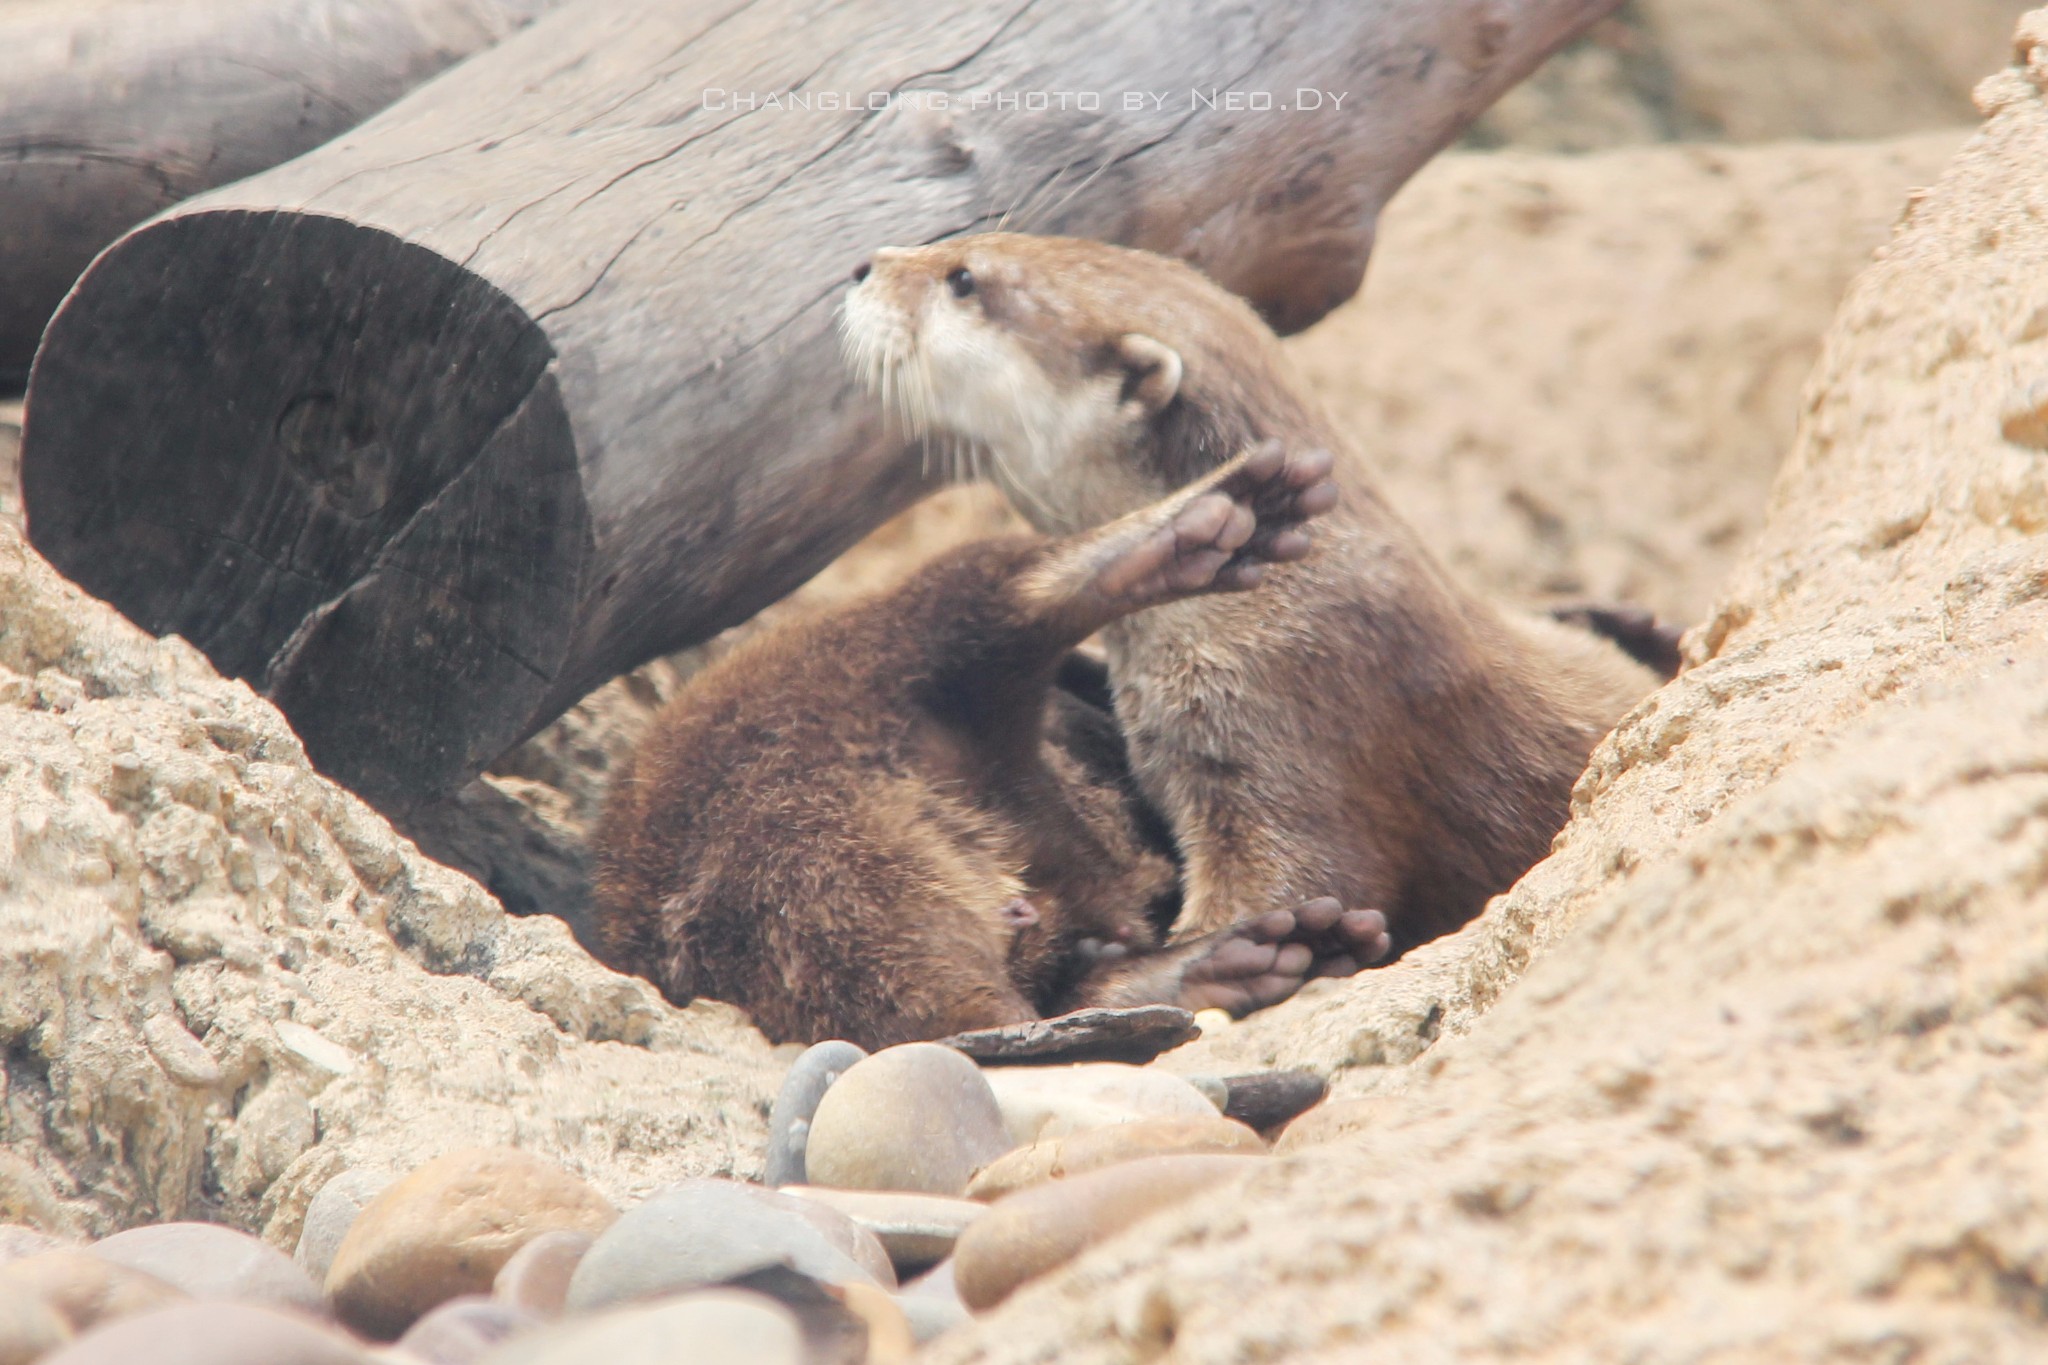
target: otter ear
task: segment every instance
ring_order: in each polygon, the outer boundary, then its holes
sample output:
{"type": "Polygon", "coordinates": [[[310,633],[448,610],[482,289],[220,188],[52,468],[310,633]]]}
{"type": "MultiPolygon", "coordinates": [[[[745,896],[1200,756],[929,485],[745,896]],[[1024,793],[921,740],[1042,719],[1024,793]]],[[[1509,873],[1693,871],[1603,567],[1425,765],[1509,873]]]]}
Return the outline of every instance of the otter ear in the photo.
{"type": "Polygon", "coordinates": [[[1150,418],[1168,405],[1177,394],[1183,374],[1182,360],[1174,349],[1145,334],[1131,333],[1121,337],[1117,344],[1118,359],[1124,371],[1120,411],[1128,420],[1140,421],[1150,418]]]}

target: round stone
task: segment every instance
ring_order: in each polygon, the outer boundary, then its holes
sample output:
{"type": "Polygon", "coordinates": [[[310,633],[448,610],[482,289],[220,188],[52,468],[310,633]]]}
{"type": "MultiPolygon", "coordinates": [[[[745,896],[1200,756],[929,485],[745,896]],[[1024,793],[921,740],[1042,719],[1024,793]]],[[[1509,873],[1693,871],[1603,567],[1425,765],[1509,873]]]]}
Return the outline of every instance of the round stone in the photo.
{"type": "Polygon", "coordinates": [[[68,1324],[52,1307],[36,1297],[0,1293],[0,1365],[28,1365],[65,1344],[73,1336],[68,1324]]]}
{"type": "Polygon", "coordinates": [[[947,1331],[970,1320],[969,1310],[959,1296],[954,1277],[954,1262],[948,1258],[897,1294],[898,1305],[904,1312],[915,1340],[920,1345],[928,1343],[947,1331]]]}
{"type": "Polygon", "coordinates": [[[344,1171],[328,1180],[308,1203],[294,1259],[316,1284],[324,1284],[336,1251],[362,1209],[394,1181],[392,1175],[379,1171],[358,1169],[344,1171]]]}
{"type": "Polygon", "coordinates": [[[195,1299],[267,1304],[325,1317],[327,1309],[318,1287],[292,1259],[254,1236],[227,1227],[193,1222],[176,1222],[137,1227],[111,1236],[87,1248],[95,1257],[157,1277],[195,1299]]]}
{"type": "Polygon", "coordinates": [[[764,1198],[755,1190],[733,1181],[694,1180],[660,1191],[626,1213],[597,1238],[572,1275],[564,1307],[570,1314],[720,1283],[768,1267],[782,1264],[821,1283],[873,1282],[873,1277],[801,1213],[764,1198]]]}
{"type": "Polygon", "coordinates": [[[446,1301],[419,1319],[396,1343],[398,1350],[430,1365],[468,1365],[499,1343],[542,1323],[541,1317],[494,1298],[471,1295],[446,1301]]]}
{"type": "Polygon", "coordinates": [[[854,1065],[824,1096],[813,1119],[805,1160],[811,1184],[849,1189],[888,1190],[960,1196],[974,1172],[1013,1146],[985,1074],[962,1054],[937,1044],[915,1043],[883,1050],[854,1065]]]}
{"type": "Polygon", "coordinates": [[[324,1285],[337,1315],[353,1329],[383,1341],[395,1338],[432,1307],[460,1295],[487,1293],[497,1273],[518,1248],[544,1231],[563,1229],[598,1234],[617,1219],[616,1209],[588,1183],[554,1163],[508,1147],[461,1150],[436,1159],[393,1183],[361,1211],[336,1251],[324,1285]]]}
{"type": "Polygon", "coordinates": [[[947,1258],[964,1227],[986,1212],[986,1205],[973,1200],[887,1192],[842,1190],[794,1185],[781,1192],[805,1203],[838,1211],[874,1237],[886,1252],[896,1273],[912,1274],[947,1258]]]}
{"type": "Polygon", "coordinates": [[[61,1248],[0,1265],[0,1298],[30,1299],[44,1303],[63,1318],[73,1332],[82,1333],[97,1325],[186,1300],[184,1292],[153,1275],[95,1256],[83,1248],[61,1248]]]}
{"type": "Polygon", "coordinates": [[[1213,1113],[1203,1116],[1145,1119],[1048,1138],[1008,1153],[977,1174],[967,1191],[972,1199],[992,1201],[1050,1180],[1067,1178],[1144,1157],[1181,1154],[1261,1155],[1268,1150],[1261,1136],[1243,1124],[1213,1113]]]}
{"type": "Polygon", "coordinates": [[[595,1239],[587,1233],[563,1230],[542,1233],[518,1249],[500,1269],[493,1281],[492,1296],[542,1319],[552,1319],[562,1313],[568,1286],[575,1270],[595,1239]]]}
{"type": "Polygon", "coordinates": [[[1086,1063],[1068,1066],[992,1068],[986,1074],[1007,1130],[1015,1145],[1141,1119],[1181,1117],[1213,1118],[1218,1109],[1199,1089],[1180,1076],[1150,1068],[1117,1063],[1086,1063]]]}
{"type": "Polygon", "coordinates": [[[1214,1155],[1181,1155],[1144,1158],[1028,1189],[1001,1201],[962,1235],[952,1264],[962,1302],[977,1312],[992,1307],[1022,1284],[1067,1262],[1080,1252],[1142,1218],[1264,1165],[1264,1158],[1214,1155]]]}
{"type": "Polygon", "coordinates": [[[742,1291],[711,1291],[691,1294],[647,1306],[622,1308],[572,1319],[522,1335],[479,1358],[478,1365],[673,1365],[686,1360],[691,1365],[805,1365],[804,1344],[796,1318],[786,1308],[763,1296],[742,1291]]]}
{"type": "Polygon", "coordinates": [[[226,1302],[189,1302],[127,1318],[84,1335],[43,1360],[38,1365],[237,1365],[368,1365],[368,1357],[347,1339],[299,1315],[266,1307],[226,1302]]]}
{"type": "Polygon", "coordinates": [[[805,1154],[812,1118],[825,1092],[849,1069],[868,1055],[861,1047],[843,1040],[830,1040],[810,1046],[796,1060],[785,1077],[770,1112],[769,1135],[763,1183],[772,1187],[807,1182],[805,1154]]]}

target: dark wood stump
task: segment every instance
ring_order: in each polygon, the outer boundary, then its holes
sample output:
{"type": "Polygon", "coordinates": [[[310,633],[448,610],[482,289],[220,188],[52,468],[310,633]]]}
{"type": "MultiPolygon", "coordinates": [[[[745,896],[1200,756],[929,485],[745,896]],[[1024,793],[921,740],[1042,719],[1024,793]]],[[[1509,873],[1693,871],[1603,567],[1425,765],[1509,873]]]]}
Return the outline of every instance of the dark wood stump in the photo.
{"type": "Polygon", "coordinates": [[[1343,5],[989,0],[607,0],[560,9],[311,155],[174,209],[98,258],[50,325],[32,376],[23,449],[31,538],[62,570],[154,632],[178,632],[285,708],[319,766],[389,810],[444,794],[609,676],[742,620],[798,583],[919,491],[919,455],[890,440],[837,358],[834,317],[851,266],[876,247],[1008,225],[1097,237],[1180,254],[1255,302],[1281,330],[1302,328],[1356,290],[1386,198],[1490,101],[1617,0],[1351,0],[1343,5]]]}
{"type": "Polygon", "coordinates": [[[7,54],[0,99],[0,387],[20,386],[46,321],[95,254],[129,228],[180,200],[288,160],[343,132],[451,64],[523,25],[556,0],[18,0],[0,6],[0,53],[7,54]]]}

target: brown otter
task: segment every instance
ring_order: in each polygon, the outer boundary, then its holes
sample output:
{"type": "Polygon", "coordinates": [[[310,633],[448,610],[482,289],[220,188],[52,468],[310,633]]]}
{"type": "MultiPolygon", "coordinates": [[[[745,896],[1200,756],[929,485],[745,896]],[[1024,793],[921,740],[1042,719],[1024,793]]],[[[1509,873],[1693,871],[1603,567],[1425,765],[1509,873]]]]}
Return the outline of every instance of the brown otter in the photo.
{"type": "Polygon", "coordinates": [[[1167,948],[1161,940],[1178,907],[1176,865],[1130,789],[1114,721],[1052,686],[1071,647],[1121,615],[1191,596],[1251,589],[1269,564],[1300,558],[1310,543],[1300,524],[1335,502],[1327,452],[1286,454],[1269,442],[1174,494],[1096,530],[1050,541],[1030,537],[983,541],[939,557],[894,590],[831,614],[765,632],[698,676],[658,718],[609,799],[595,843],[597,928],[610,963],[654,980],[673,1000],[705,995],[737,1003],[774,1040],[844,1037],[869,1048],[1030,1019],[1092,1004],[1175,1003],[1243,1012],[1286,997],[1310,975],[1348,974],[1389,949],[1384,917],[1322,899],[1252,915],[1220,932],[1167,948]]]}
{"type": "Polygon", "coordinates": [[[1275,338],[1248,306],[1184,264],[1154,254],[1078,240],[991,233],[879,253],[857,270],[842,322],[849,359],[916,429],[971,441],[1020,511],[1056,535],[1123,515],[1214,469],[1235,451],[1262,439],[1338,451],[1344,504],[1319,522],[1314,550],[1298,563],[1277,566],[1259,594],[1192,598],[1110,623],[1105,632],[1116,705],[1141,789],[1167,818],[1185,861],[1183,932],[1206,933],[1258,911],[1324,895],[1386,910],[1398,950],[1459,927],[1547,851],[1591,748],[1657,680],[1608,641],[1540,616],[1504,610],[1461,590],[1375,492],[1359,461],[1289,373],[1275,338]]]}

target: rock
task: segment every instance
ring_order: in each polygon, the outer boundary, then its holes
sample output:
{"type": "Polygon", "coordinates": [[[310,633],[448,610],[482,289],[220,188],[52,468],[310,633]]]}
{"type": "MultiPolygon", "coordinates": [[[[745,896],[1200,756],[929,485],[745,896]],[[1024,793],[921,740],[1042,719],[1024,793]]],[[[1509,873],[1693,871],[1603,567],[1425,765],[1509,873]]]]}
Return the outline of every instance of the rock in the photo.
{"type": "Polygon", "coordinates": [[[551,1162],[512,1148],[473,1148],[432,1160],[389,1186],[362,1210],[334,1255],[324,1286],[338,1316],[353,1329],[381,1339],[394,1339],[429,1308],[460,1295],[487,1293],[497,1272],[523,1243],[543,1232],[562,1229],[598,1235],[619,1216],[610,1203],[584,1180],[551,1162]]]}
{"type": "Polygon", "coordinates": [[[1262,1132],[1290,1122],[1322,1101],[1328,1092],[1328,1082],[1315,1072],[1303,1070],[1285,1070],[1227,1077],[1222,1080],[1225,1096],[1221,1109],[1226,1116],[1262,1132]]]}
{"type": "Polygon", "coordinates": [[[1073,1177],[1131,1160],[1164,1155],[1263,1155],[1268,1148],[1258,1134],[1239,1122],[1215,1114],[1156,1119],[1143,1119],[1040,1140],[1009,1153],[978,1173],[967,1192],[971,1199],[992,1201],[1050,1180],[1073,1177]]]}
{"type": "Polygon", "coordinates": [[[576,1318],[520,1336],[479,1358],[478,1365],[674,1365],[685,1358],[691,1365],[807,1365],[801,1333],[793,1314],[764,1296],[738,1291],[705,1291],[641,1307],[623,1308],[576,1318]]]}
{"type": "Polygon", "coordinates": [[[0,1298],[35,1299],[52,1308],[74,1332],[84,1332],[97,1325],[183,1301],[187,1297],[183,1291],[150,1274],[99,1257],[82,1248],[61,1248],[0,1264],[0,1298]]]}
{"type": "Polygon", "coordinates": [[[361,1210],[394,1181],[385,1171],[344,1170],[323,1183],[307,1205],[294,1259],[316,1285],[323,1285],[335,1253],[361,1210]]]}
{"type": "Polygon", "coordinates": [[[572,1274],[595,1239],[588,1233],[558,1229],[536,1235],[511,1255],[493,1278],[492,1296],[544,1320],[561,1315],[572,1274]]]}
{"type": "Polygon", "coordinates": [[[770,1113],[768,1147],[762,1183],[771,1186],[806,1183],[805,1153],[812,1119],[825,1092],[849,1068],[869,1054],[854,1044],[839,1039],[814,1044],[798,1057],[783,1080],[770,1113]]]}
{"type": "Polygon", "coordinates": [[[1020,1285],[1072,1259],[1076,1255],[1152,1213],[1191,1198],[1216,1185],[1269,1165],[1259,1159],[1239,1156],[1183,1155],[1145,1158],[1022,1191],[1001,1201],[962,1235],[952,1265],[959,1298],[975,1312],[995,1306],[1020,1285]]]}
{"type": "Polygon", "coordinates": [[[883,1050],[851,1067],[822,1099],[813,1120],[807,1151],[807,1168],[811,1183],[850,1189],[890,1190],[958,1196],[976,1170],[1012,1146],[985,1074],[958,1051],[937,1044],[915,1043],[883,1050]]]}
{"type": "Polygon", "coordinates": [[[0,1266],[9,1261],[55,1249],[66,1244],[61,1240],[34,1228],[16,1224],[0,1224],[0,1266]]]}
{"type": "Polygon", "coordinates": [[[167,1223],[134,1228],[107,1238],[87,1248],[91,1254],[124,1267],[149,1274],[199,1300],[227,1300],[293,1309],[321,1317],[327,1310],[319,1288],[293,1260],[255,1237],[221,1226],[198,1223],[167,1223]]]}
{"type": "Polygon", "coordinates": [[[314,773],[282,717],[243,683],[224,680],[181,640],[155,641],[57,576],[12,533],[0,527],[0,807],[8,820],[0,877],[0,1059],[9,1112],[36,1116],[8,1127],[0,1167],[0,1219],[80,1234],[191,1216],[260,1232],[275,1246],[294,1247],[309,1197],[340,1169],[398,1169],[477,1141],[515,1142],[590,1171],[607,1194],[625,1198],[693,1174],[730,1170],[735,1153],[760,1152],[775,1075],[765,1041],[725,1005],[669,1006],[650,985],[601,968],[550,918],[511,919],[475,884],[427,861],[368,807],[314,773]]]}
{"type": "Polygon", "coordinates": [[[1216,1107],[1187,1079],[1159,1070],[1116,1063],[1090,1063],[1059,1067],[995,1068],[986,1073],[1011,1140],[1018,1145],[1095,1128],[1150,1118],[1183,1117],[1208,1120],[1217,1116],[1216,1107]]]}
{"type": "Polygon", "coordinates": [[[849,1191],[817,1187],[787,1187],[781,1193],[837,1211],[874,1236],[885,1250],[898,1275],[920,1271],[948,1257],[961,1232],[986,1211],[985,1205],[970,1199],[888,1192],[849,1191]]]}
{"type": "Polygon", "coordinates": [[[875,1285],[853,1282],[829,1287],[829,1292],[860,1320],[865,1329],[865,1352],[860,1358],[870,1365],[903,1365],[914,1355],[917,1342],[905,1313],[891,1293],[875,1285]]]}
{"type": "Polygon", "coordinates": [[[952,1259],[941,1262],[897,1294],[897,1303],[904,1312],[914,1338],[919,1345],[927,1344],[946,1332],[971,1320],[971,1314],[960,1298],[954,1280],[952,1259]]]}
{"type": "Polygon", "coordinates": [[[981,1063],[1067,1063],[1102,1061],[1142,1064],[1198,1036],[1201,1031],[1190,1012],[1169,1006],[1156,1005],[1125,1008],[1090,1008],[1047,1019],[953,1035],[939,1040],[981,1063]]]}
{"type": "Polygon", "coordinates": [[[698,1180],[660,1192],[625,1213],[593,1243],[572,1275],[564,1307],[570,1313],[583,1313],[611,1305],[722,1283],[766,1266],[785,1265],[820,1282],[869,1281],[873,1277],[798,1211],[771,1202],[736,1182],[698,1180]]]}
{"type": "MultiPolygon", "coordinates": [[[[2048,466],[2000,433],[2011,388],[2048,364],[2048,237],[2040,169],[2048,160],[2048,11],[2024,20],[2017,64],[1979,87],[1987,119],[1848,292],[1797,407],[1799,425],[1767,510],[1687,647],[1693,666],[1636,710],[1595,752],[1552,853],[1462,932],[1275,1016],[1304,1055],[1353,1056],[1332,1087],[1348,1111],[1304,1116],[1327,1136],[1236,1187],[1147,1222],[926,1350],[931,1365],[1270,1359],[1779,1361],[1805,1365],[1865,1358],[2016,1362],[2039,1358],[2048,1335],[2031,1288],[2041,1283],[2048,1210],[2038,1115],[2048,1111],[2048,949],[2041,870],[2048,865],[2048,466]],[[1371,1029],[1323,1029],[1339,1007],[1371,1029]]],[[[1824,149],[1759,149],[1729,175],[1821,164],[1824,149]]],[[[1796,194],[1748,219],[1767,238],[1801,217],[1796,194]]],[[[1659,288],[1659,309],[1698,306],[1659,288]]]]}
{"type": "Polygon", "coordinates": [[[68,1322],[41,1299],[24,1294],[0,1294],[0,1365],[28,1365],[68,1342],[73,1337],[68,1322]]]}
{"type": "Polygon", "coordinates": [[[42,1360],[39,1365],[263,1365],[368,1365],[368,1357],[346,1338],[300,1316],[273,1308],[219,1301],[185,1303],[130,1317],[89,1332],[42,1360]]]}
{"type": "Polygon", "coordinates": [[[514,1305],[486,1296],[465,1295],[439,1304],[416,1321],[396,1343],[397,1349],[431,1365],[469,1365],[495,1345],[542,1323],[542,1317],[514,1305]]]}
{"type": "Polygon", "coordinates": [[[891,1290],[896,1286],[896,1274],[890,1254],[876,1235],[839,1209],[819,1201],[787,1197],[787,1190],[772,1191],[752,1185],[741,1185],[751,1194],[775,1207],[796,1213],[825,1235],[828,1241],[849,1257],[880,1285],[891,1290]]]}

